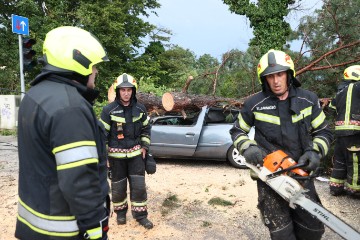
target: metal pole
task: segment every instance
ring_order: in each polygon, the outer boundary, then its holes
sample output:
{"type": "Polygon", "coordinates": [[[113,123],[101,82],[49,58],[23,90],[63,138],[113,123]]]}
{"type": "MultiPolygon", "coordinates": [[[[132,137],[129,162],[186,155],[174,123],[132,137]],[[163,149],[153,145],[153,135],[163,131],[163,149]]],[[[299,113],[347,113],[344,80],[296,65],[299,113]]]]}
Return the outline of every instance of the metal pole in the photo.
{"type": "Polygon", "coordinates": [[[19,43],[19,55],[20,69],[20,73],[21,89],[21,101],[25,95],[25,84],[24,79],[23,62],[23,54],[22,39],[22,35],[20,34],[18,35],[19,43]]]}

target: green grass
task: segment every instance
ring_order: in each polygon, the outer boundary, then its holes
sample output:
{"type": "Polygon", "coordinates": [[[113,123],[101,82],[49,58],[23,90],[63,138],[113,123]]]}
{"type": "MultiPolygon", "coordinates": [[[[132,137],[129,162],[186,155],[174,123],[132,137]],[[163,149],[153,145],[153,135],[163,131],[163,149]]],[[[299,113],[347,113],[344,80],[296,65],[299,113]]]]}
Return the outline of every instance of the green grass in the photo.
{"type": "Polygon", "coordinates": [[[218,197],[215,197],[211,199],[208,202],[208,204],[212,205],[215,206],[213,205],[226,206],[232,206],[235,204],[231,202],[218,197]]]}
{"type": "Polygon", "coordinates": [[[17,134],[17,130],[4,129],[0,129],[0,135],[3,136],[16,136],[17,134]]]}
{"type": "Polygon", "coordinates": [[[171,195],[165,199],[162,204],[161,212],[162,216],[164,216],[168,214],[171,211],[175,209],[180,206],[178,197],[176,196],[178,195],[171,195]]]}

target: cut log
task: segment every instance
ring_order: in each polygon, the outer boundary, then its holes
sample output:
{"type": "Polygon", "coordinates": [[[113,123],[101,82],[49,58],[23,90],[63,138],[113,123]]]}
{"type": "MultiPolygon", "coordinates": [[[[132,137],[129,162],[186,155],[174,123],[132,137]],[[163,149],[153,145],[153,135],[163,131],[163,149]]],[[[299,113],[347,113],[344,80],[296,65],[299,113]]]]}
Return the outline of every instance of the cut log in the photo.
{"type": "Polygon", "coordinates": [[[243,104],[243,99],[223,98],[204,95],[193,95],[180,92],[168,92],[162,95],[162,104],[163,108],[167,111],[181,112],[182,111],[197,111],[201,109],[204,105],[211,106],[228,107],[241,108],[243,104]]]}

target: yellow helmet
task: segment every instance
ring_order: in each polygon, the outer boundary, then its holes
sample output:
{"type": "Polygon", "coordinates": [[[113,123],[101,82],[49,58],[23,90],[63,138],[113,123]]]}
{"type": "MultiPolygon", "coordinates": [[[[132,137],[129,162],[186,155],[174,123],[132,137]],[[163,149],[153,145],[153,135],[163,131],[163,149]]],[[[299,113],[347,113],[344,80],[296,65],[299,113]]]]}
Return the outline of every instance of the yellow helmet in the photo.
{"type": "Polygon", "coordinates": [[[69,26],[63,26],[54,29],[47,33],[43,46],[43,52],[46,63],[52,65],[47,68],[54,70],[75,72],[86,77],[91,74],[93,65],[105,61],[109,61],[105,50],[97,38],[87,31],[80,28],[69,26]]]}
{"type": "Polygon", "coordinates": [[[279,72],[291,70],[291,74],[295,79],[295,73],[294,64],[290,56],[284,52],[282,51],[272,49],[262,56],[257,67],[257,72],[260,83],[262,83],[262,79],[264,76],[279,72]]]}
{"type": "Polygon", "coordinates": [[[137,83],[135,79],[135,78],[128,74],[124,73],[123,73],[116,79],[113,85],[115,91],[120,88],[128,87],[132,88],[136,88],[134,89],[137,90],[137,83]]]}
{"type": "Polygon", "coordinates": [[[353,80],[357,81],[360,80],[360,65],[354,65],[349,67],[344,70],[344,80],[353,80]]]}

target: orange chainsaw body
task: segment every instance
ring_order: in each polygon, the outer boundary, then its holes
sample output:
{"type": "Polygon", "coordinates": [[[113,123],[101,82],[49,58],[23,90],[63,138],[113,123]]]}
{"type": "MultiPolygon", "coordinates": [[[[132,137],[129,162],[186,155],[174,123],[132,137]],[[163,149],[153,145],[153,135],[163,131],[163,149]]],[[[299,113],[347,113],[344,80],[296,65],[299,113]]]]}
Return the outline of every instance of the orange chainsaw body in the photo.
{"type": "MultiPolygon", "coordinates": [[[[263,166],[267,168],[269,171],[274,172],[285,169],[294,165],[297,164],[297,163],[284,152],[282,150],[278,150],[269,154],[264,158],[264,162],[263,166]]],[[[308,173],[303,170],[299,168],[297,168],[290,171],[301,176],[308,176],[308,173]]]]}

